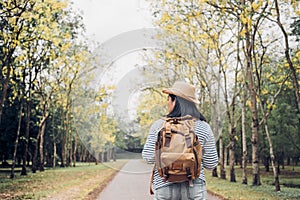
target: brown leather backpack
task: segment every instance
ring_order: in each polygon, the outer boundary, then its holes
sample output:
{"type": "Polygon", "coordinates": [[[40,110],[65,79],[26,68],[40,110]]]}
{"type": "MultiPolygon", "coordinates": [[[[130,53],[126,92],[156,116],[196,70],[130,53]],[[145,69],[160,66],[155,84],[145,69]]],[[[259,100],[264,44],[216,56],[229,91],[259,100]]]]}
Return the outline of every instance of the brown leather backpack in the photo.
{"type": "Polygon", "coordinates": [[[156,163],[155,165],[158,170],[159,174],[165,181],[174,182],[183,182],[188,181],[192,187],[192,181],[196,178],[200,176],[201,163],[202,157],[202,148],[198,138],[194,131],[194,120],[190,115],[182,117],[176,118],[167,118],[165,121],[161,130],[158,134],[156,144],[156,163]]]}

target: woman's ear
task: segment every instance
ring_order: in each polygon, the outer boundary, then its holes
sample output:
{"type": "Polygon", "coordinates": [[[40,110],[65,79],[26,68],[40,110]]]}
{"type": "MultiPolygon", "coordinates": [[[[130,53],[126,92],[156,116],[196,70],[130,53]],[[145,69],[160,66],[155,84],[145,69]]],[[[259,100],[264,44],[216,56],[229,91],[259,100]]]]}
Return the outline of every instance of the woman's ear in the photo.
{"type": "Polygon", "coordinates": [[[177,99],[175,98],[173,102],[172,100],[173,108],[175,106],[177,99]]]}
{"type": "Polygon", "coordinates": [[[175,97],[174,101],[171,101],[172,107],[171,105],[171,110],[173,110],[175,106],[177,99],[175,97]]]}
{"type": "Polygon", "coordinates": [[[167,106],[168,110],[168,113],[171,113],[175,106],[176,101],[176,97],[173,101],[171,97],[168,97],[168,102],[167,106]]]}

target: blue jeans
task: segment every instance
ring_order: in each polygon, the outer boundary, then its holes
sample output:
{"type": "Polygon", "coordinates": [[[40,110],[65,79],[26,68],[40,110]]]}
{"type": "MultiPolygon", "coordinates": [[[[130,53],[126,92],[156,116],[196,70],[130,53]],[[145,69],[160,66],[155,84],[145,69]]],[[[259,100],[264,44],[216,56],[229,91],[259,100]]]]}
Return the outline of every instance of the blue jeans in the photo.
{"type": "Polygon", "coordinates": [[[154,200],[205,200],[207,199],[206,188],[205,182],[199,179],[195,179],[193,187],[190,187],[188,182],[178,183],[174,183],[164,187],[158,189],[154,191],[154,200]]]}

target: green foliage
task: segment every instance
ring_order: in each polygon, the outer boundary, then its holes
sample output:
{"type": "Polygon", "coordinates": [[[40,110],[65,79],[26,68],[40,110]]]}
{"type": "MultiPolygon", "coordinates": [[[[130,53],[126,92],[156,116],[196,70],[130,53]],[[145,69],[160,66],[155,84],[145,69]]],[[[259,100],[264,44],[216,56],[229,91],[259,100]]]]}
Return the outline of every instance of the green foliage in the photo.
{"type": "MultiPolygon", "coordinates": [[[[245,199],[243,200],[252,199],[272,199],[277,200],[286,199],[291,199],[295,200],[300,198],[300,191],[299,166],[294,169],[290,166],[285,168],[280,176],[280,182],[282,190],[279,192],[275,192],[273,184],[274,184],[274,180],[271,172],[264,172],[264,168],[261,168],[261,172],[262,185],[258,187],[255,187],[250,184],[246,185],[241,183],[241,168],[236,165],[235,170],[237,177],[237,182],[233,183],[228,181],[206,175],[207,185],[207,189],[227,199],[245,199]],[[287,187],[289,183],[293,183],[293,187],[287,187]]],[[[252,173],[251,172],[251,167],[247,167],[248,174],[252,173]]],[[[210,174],[210,172],[206,170],[206,174],[210,174]]],[[[229,170],[226,171],[229,173],[229,170]]]]}
{"type": "MultiPolygon", "coordinates": [[[[76,96],[75,90],[82,84],[79,78],[79,74],[93,66],[89,63],[92,58],[90,51],[87,45],[88,41],[84,41],[84,29],[82,21],[82,17],[68,6],[68,1],[40,1],[22,0],[18,1],[4,0],[0,5],[1,32],[0,37],[1,60],[0,64],[1,70],[0,76],[1,82],[0,88],[2,92],[0,96],[5,106],[0,108],[0,114],[5,117],[0,120],[0,148],[1,158],[12,158],[12,154],[17,130],[17,122],[21,120],[20,140],[17,156],[20,158],[19,151],[25,152],[25,145],[28,139],[28,154],[33,156],[36,144],[41,139],[36,136],[44,137],[51,140],[45,140],[46,150],[43,152],[49,152],[45,160],[48,164],[53,162],[53,158],[58,157],[61,159],[67,159],[62,155],[63,149],[73,148],[73,144],[80,147],[80,143],[75,144],[75,133],[77,133],[73,125],[71,110],[72,99],[76,96]],[[29,137],[25,136],[26,119],[29,115],[25,114],[28,108],[30,115],[29,137]],[[22,103],[25,109],[20,120],[17,115],[22,103]],[[42,123],[46,124],[45,137],[42,133],[42,123]],[[51,155],[54,149],[53,145],[57,146],[56,151],[59,155],[51,155]],[[6,128],[8,124],[14,125],[15,128],[10,130],[6,128]]],[[[67,151],[68,154],[73,151],[67,151]]]]}
{"type": "Polygon", "coordinates": [[[137,134],[141,139],[142,145],[145,142],[149,131],[150,127],[154,121],[160,119],[167,114],[166,107],[166,103],[167,95],[161,93],[156,91],[162,91],[161,87],[154,90],[144,91],[144,95],[140,95],[139,100],[139,104],[137,110],[137,122],[139,125],[139,130],[137,134]],[[150,97],[152,98],[147,98],[150,97]]]}
{"type": "MultiPolygon", "coordinates": [[[[236,160],[241,160],[241,142],[238,135],[231,135],[232,128],[236,128],[241,133],[241,107],[245,102],[246,108],[246,137],[249,160],[253,158],[253,174],[259,174],[258,167],[260,161],[265,160],[269,163],[270,146],[274,140],[273,149],[276,155],[276,161],[281,162],[284,153],[290,155],[290,150],[282,147],[286,137],[283,133],[290,133],[290,138],[298,142],[297,131],[299,134],[299,119],[294,111],[297,106],[286,100],[278,101],[284,89],[294,90],[299,93],[294,86],[298,79],[291,76],[291,71],[295,74],[286,56],[287,51],[293,52],[291,60],[296,67],[299,63],[299,52],[297,47],[291,45],[286,49],[282,38],[281,20],[286,16],[291,18],[299,16],[299,5],[293,1],[252,1],[208,1],[204,0],[196,1],[185,1],[157,0],[152,3],[153,12],[158,27],[166,31],[166,35],[159,35],[169,46],[163,50],[155,52],[150,64],[154,66],[162,66],[163,71],[167,73],[166,78],[163,84],[167,85],[174,80],[185,78],[197,86],[201,102],[200,111],[212,114],[204,115],[210,117],[209,121],[214,131],[222,129],[223,133],[224,147],[235,146],[236,160]],[[271,140],[267,140],[264,125],[269,124],[271,140]],[[283,121],[290,126],[279,129],[283,121]],[[285,109],[292,111],[287,115],[281,114],[285,109]],[[277,4],[279,9],[275,13],[277,4]],[[290,109],[285,105],[292,105],[290,109]],[[281,116],[286,119],[280,121],[281,116]]],[[[282,28],[291,26],[295,34],[298,21],[291,22],[284,20],[282,28]]],[[[290,147],[298,152],[298,145],[290,147]]],[[[299,74],[298,66],[293,69],[299,74]]],[[[291,44],[294,38],[287,38],[291,44]]],[[[289,98],[295,100],[294,96],[289,98]]]]}
{"type": "Polygon", "coordinates": [[[291,24],[292,32],[293,35],[298,36],[300,35],[300,18],[298,17],[299,18],[295,18],[293,23],[291,24]]]}
{"type": "MultiPolygon", "coordinates": [[[[84,28],[81,16],[68,6],[68,1],[32,0],[5,0],[0,2],[0,81],[0,96],[4,106],[0,108],[2,116],[0,120],[0,157],[5,160],[11,158],[17,131],[18,113],[21,105],[30,105],[30,134],[28,139],[25,135],[25,120],[27,116],[24,111],[21,119],[21,131],[17,154],[19,158],[24,150],[24,144],[29,138],[29,154],[33,155],[43,119],[46,119],[46,128],[44,138],[44,149],[45,161],[48,166],[53,166],[53,162],[70,161],[73,149],[77,146],[77,154],[84,160],[92,159],[87,149],[92,150],[94,155],[102,153],[114,145],[124,149],[141,149],[153,121],[166,114],[165,103],[166,99],[160,88],[151,88],[140,95],[135,126],[131,124],[124,128],[110,113],[111,95],[112,88],[91,87],[93,78],[94,57],[90,43],[84,37],[84,28]],[[76,141],[78,135],[82,141],[76,141]]],[[[244,6],[234,1],[184,1],[153,1],[153,12],[156,17],[158,26],[167,32],[162,36],[167,44],[167,48],[154,52],[149,61],[149,66],[154,70],[146,75],[157,79],[157,74],[161,74],[161,85],[167,88],[174,80],[187,79],[197,86],[197,94],[201,102],[199,109],[211,124],[223,130],[224,145],[227,146],[230,140],[228,129],[232,123],[237,127],[237,134],[235,138],[235,160],[241,160],[241,123],[240,116],[242,103],[246,101],[246,129],[248,160],[251,160],[251,112],[248,107],[252,106],[247,94],[249,84],[245,76],[246,56],[245,41],[248,33],[253,37],[251,62],[253,66],[253,77],[258,104],[262,105],[259,115],[259,121],[263,116],[262,111],[270,111],[268,122],[277,164],[283,154],[286,161],[289,157],[295,161],[299,161],[300,140],[299,135],[299,113],[297,113],[290,72],[284,56],[280,31],[274,24],[276,18],[273,5],[263,1],[247,2],[244,6]],[[283,90],[274,103],[272,101],[282,85],[283,90]],[[225,115],[225,109],[232,119],[225,115]],[[216,120],[220,115],[221,121],[216,120]]],[[[269,160],[269,146],[263,128],[259,129],[260,160],[269,160]]],[[[293,22],[288,21],[286,25],[290,26],[292,35],[299,37],[299,18],[294,18],[293,22]]],[[[292,60],[299,76],[299,50],[291,48],[292,60]]],[[[278,1],[283,8],[291,9],[293,5],[284,1],[278,1]]],[[[288,180],[287,184],[294,184],[294,180],[288,180]]],[[[32,194],[22,196],[36,198],[32,194]]],[[[296,14],[291,12],[291,16],[296,14]]]]}
{"type": "Polygon", "coordinates": [[[270,118],[270,125],[272,128],[272,136],[277,153],[283,151],[286,157],[299,157],[300,153],[300,148],[299,144],[300,140],[299,135],[300,127],[300,122],[298,117],[297,119],[297,112],[296,108],[295,101],[293,101],[293,93],[290,89],[286,89],[278,99],[278,107],[273,111],[273,115],[270,118]]]}

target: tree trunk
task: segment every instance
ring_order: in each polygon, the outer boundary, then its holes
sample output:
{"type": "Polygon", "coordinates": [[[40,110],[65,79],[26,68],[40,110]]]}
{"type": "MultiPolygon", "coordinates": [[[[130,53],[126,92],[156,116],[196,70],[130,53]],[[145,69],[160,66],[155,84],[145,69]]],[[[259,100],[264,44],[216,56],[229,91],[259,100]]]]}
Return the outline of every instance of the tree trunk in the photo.
{"type": "Polygon", "coordinates": [[[83,159],[84,157],[84,162],[88,162],[89,153],[87,149],[85,148],[84,147],[83,159]]]}
{"type": "Polygon", "coordinates": [[[267,156],[264,156],[264,161],[265,171],[268,172],[270,171],[269,166],[269,158],[270,160],[269,156],[265,155],[267,156]]]}
{"type": "MultiPolygon", "coordinates": [[[[280,164],[278,160],[277,163],[277,174],[280,174],[280,164]]],[[[275,161],[274,160],[274,162],[275,162],[275,161]]]]}
{"type": "MultiPolygon", "coordinates": [[[[218,128],[217,131],[218,131],[219,139],[219,157],[220,175],[221,179],[226,179],[226,171],[224,165],[224,158],[223,137],[222,129],[218,124],[218,128]]],[[[218,121],[220,125],[221,122],[221,120],[220,122],[218,118],[218,121]]],[[[220,117],[220,114],[217,115],[220,117]]]]}
{"type": "MultiPolygon", "coordinates": [[[[289,43],[288,34],[285,29],[281,22],[280,16],[280,12],[278,2],[278,0],[275,0],[275,5],[277,16],[277,23],[281,30],[284,36],[285,48],[285,56],[289,65],[290,71],[292,72],[292,76],[293,84],[295,95],[296,103],[298,111],[299,114],[300,112],[300,95],[299,91],[300,91],[298,79],[297,74],[297,72],[294,66],[290,56],[290,50],[289,43]]],[[[299,122],[300,121],[300,117],[298,117],[299,122]]]]}
{"type": "MultiPolygon", "coordinates": [[[[67,128],[66,131],[67,136],[65,137],[67,138],[66,141],[66,160],[67,158],[66,165],[68,167],[70,167],[72,162],[72,143],[71,134],[69,132],[69,128],[67,128]]],[[[67,127],[69,126],[67,125],[66,125],[67,127]]],[[[68,122],[67,123],[68,125],[68,122]]]]}
{"type": "Polygon", "coordinates": [[[36,173],[37,166],[35,165],[37,165],[37,161],[38,147],[40,137],[41,131],[39,127],[39,131],[36,139],[35,145],[35,149],[32,162],[32,173],[36,173]]]}
{"type": "MultiPolygon", "coordinates": [[[[10,45],[8,45],[8,49],[7,53],[4,54],[4,58],[2,54],[1,56],[2,66],[7,66],[7,70],[5,78],[6,79],[2,82],[3,78],[3,76],[1,73],[0,78],[0,79],[3,84],[1,88],[2,88],[0,104],[0,125],[2,121],[3,110],[4,104],[6,100],[7,91],[9,86],[10,79],[12,67],[14,63],[14,59],[13,56],[17,48],[17,45],[13,44],[10,45]]],[[[20,22],[21,17],[19,17],[25,12],[27,12],[28,7],[24,7],[23,9],[18,9],[19,11],[17,15],[19,16],[16,19],[15,27],[19,27],[19,29],[15,29],[13,34],[10,36],[13,36],[12,40],[19,41],[20,39],[21,33],[23,30],[23,22],[20,22]]],[[[33,6],[34,4],[32,5],[28,5],[29,7],[33,6]]],[[[3,53],[2,51],[1,54],[3,53]]]]}
{"type": "Polygon", "coordinates": [[[105,162],[105,152],[103,150],[101,153],[101,161],[99,162],[105,162]]]}
{"type": "Polygon", "coordinates": [[[261,185],[260,179],[259,162],[259,151],[258,124],[258,118],[256,102],[256,95],[254,89],[254,82],[251,91],[252,91],[251,100],[251,105],[252,121],[251,125],[252,133],[252,160],[253,178],[253,185],[257,186],[261,185]]]}
{"type": "Polygon", "coordinates": [[[57,167],[56,166],[56,160],[57,150],[55,138],[54,137],[53,144],[53,168],[57,167]]]}
{"type": "Polygon", "coordinates": [[[243,171],[242,176],[242,182],[243,184],[247,184],[247,147],[246,136],[246,132],[245,125],[246,127],[245,114],[245,103],[243,103],[242,110],[242,149],[243,153],[242,162],[243,171]]]}
{"type": "Polygon", "coordinates": [[[63,134],[61,150],[61,167],[65,167],[66,154],[65,149],[66,151],[66,136],[67,135],[63,134]]]}
{"type": "Polygon", "coordinates": [[[107,161],[110,162],[112,153],[112,146],[110,142],[107,148],[107,161]]]}
{"type": "MultiPolygon", "coordinates": [[[[113,150],[113,154],[112,152],[113,160],[114,161],[116,161],[116,147],[114,145],[113,150]]],[[[215,169],[216,169],[216,168],[215,167],[215,169]]]]}
{"type": "Polygon", "coordinates": [[[230,181],[232,182],[236,182],[235,172],[234,170],[235,158],[234,145],[235,141],[233,140],[235,140],[234,135],[235,137],[235,132],[236,132],[235,128],[233,128],[231,129],[230,138],[229,152],[230,158],[230,181]]]}
{"type": "Polygon", "coordinates": [[[39,148],[40,158],[40,162],[39,169],[40,171],[44,171],[44,154],[43,150],[44,144],[44,136],[46,124],[46,119],[48,118],[46,114],[46,117],[45,115],[41,123],[41,127],[40,142],[39,148]]]}
{"type": "Polygon", "coordinates": [[[67,167],[70,167],[72,162],[72,136],[70,132],[69,134],[70,129],[69,122],[69,115],[67,111],[68,111],[68,107],[67,106],[66,113],[66,121],[65,125],[66,129],[65,128],[66,132],[66,146],[67,152],[66,150],[67,156],[66,154],[67,161],[66,163],[67,167]]]}
{"type": "Polygon", "coordinates": [[[68,153],[69,151],[69,161],[68,166],[71,167],[73,162],[73,143],[71,139],[70,138],[69,144],[70,142],[69,146],[70,146],[68,153]]]}
{"type": "MultiPolygon", "coordinates": [[[[66,156],[66,144],[67,138],[66,134],[67,134],[66,130],[67,132],[66,128],[62,129],[64,130],[61,130],[62,138],[61,153],[61,167],[65,167],[66,165],[65,166],[66,156]],[[64,131],[65,130],[65,133],[64,131]]],[[[62,115],[62,119],[61,123],[62,127],[65,127],[65,121],[64,123],[65,119],[65,115],[63,110],[62,112],[63,113],[62,115]]]]}
{"type": "Polygon", "coordinates": [[[39,128],[38,134],[36,139],[35,150],[33,158],[32,171],[34,173],[36,173],[37,166],[37,161],[38,149],[40,154],[40,158],[39,165],[40,171],[44,171],[44,163],[40,161],[42,161],[44,160],[43,157],[43,145],[44,137],[45,125],[47,117],[48,116],[43,116],[43,117],[40,123],[39,128]]]}
{"type": "Polygon", "coordinates": [[[267,136],[269,144],[270,152],[271,162],[273,170],[274,179],[275,185],[275,189],[276,191],[280,191],[279,177],[276,169],[275,163],[274,160],[275,162],[275,157],[273,152],[273,148],[272,141],[270,137],[270,136],[267,123],[265,119],[265,129],[267,136]]]}
{"type": "Polygon", "coordinates": [[[73,156],[73,167],[77,166],[76,165],[76,158],[77,148],[78,138],[78,134],[76,133],[74,141],[73,156]]]}
{"type": "MultiPolygon", "coordinates": [[[[222,133],[220,133],[219,140],[219,158],[220,162],[219,160],[220,166],[220,173],[221,179],[226,179],[226,172],[224,164],[225,164],[224,156],[223,143],[223,138],[222,133]]],[[[222,132],[221,130],[220,132],[222,132]]]]}
{"type": "Polygon", "coordinates": [[[284,155],[284,151],[281,151],[280,158],[280,163],[282,167],[282,169],[285,169],[285,165],[284,160],[285,156],[284,155]]]}
{"type": "MultiPolygon", "coordinates": [[[[8,86],[10,78],[11,70],[11,66],[9,65],[7,67],[6,79],[5,77],[4,83],[2,87],[2,92],[0,104],[0,123],[1,125],[2,117],[3,109],[6,98],[7,90],[8,90],[8,86]]],[[[12,63],[8,63],[10,64],[12,63]]]]}
{"type": "MultiPolygon", "coordinates": [[[[247,69],[249,85],[250,94],[251,98],[251,107],[250,105],[252,120],[251,126],[252,138],[251,140],[252,144],[252,159],[253,179],[253,185],[257,185],[255,186],[261,185],[260,179],[259,164],[259,158],[258,154],[259,148],[258,126],[258,113],[257,109],[256,92],[253,75],[252,73],[251,60],[248,64],[247,69]]],[[[247,45],[250,46],[250,44],[247,45]]]]}
{"type": "MultiPolygon", "coordinates": [[[[251,126],[252,140],[251,138],[252,146],[252,167],[253,181],[253,185],[256,186],[261,185],[260,179],[259,164],[258,150],[259,151],[258,125],[259,127],[258,118],[257,104],[256,97],[256,87],[254,81],[253,71],[252,60],[252,50],[254,46],[254,42],[251,37],[251,31],[248,23],[246,23],[244,29],[245,27],[246,33],[245,31],[246,48],[245,52],[246,62],[246,79],[250,97],[251,105],[250,104],[251,117],[252,121],[251,122],[251,126]]],[[[242,5],[246,6],[245,0],[242,0],[242,5]]],[[[249,1],[252,2],[254,1],[249,1]]]]}
{"type": "Polygon", "coordinates": [[[22,118],[23,104],[24,103],[20,102],[20,109],[19,113],[18,124],[17,133],[15,141],[13,154],[12,165],[10,178],[13,179],[14,179],[15,175],[14,170],[15,169],[16,157],[17,152],[18,144],[20,133],[21,124],[22,118]]]}
{"type": "Polygon", "coordinates": [[[212,171],[212,177],[218,177],[217,167],[215,167],[212,171]]]}
{"type": "Polygon", "coordinates": [[[94,157],[99,157],[95,159],[95,164],[98,165],[100,155],[98,154],[100,153],[94,155],[96,156],[94,157]],[[98,155],[99,156],[97,156],[97,155],[98,155]]]}
{"type": "Polygon", "coordinates": [[[224,156],[224,169],[226,170],[228,163],[228,155],[230,144],[229,144],[225,147],[224,156]]]}
{"type": "Polygon", "coordinates": [[[56,157],[57,153],[56,144],[56,139],[55,132],[53,126],[54,128],[54,117],[52,117],[52,134],[53,138],[52,136],[53,140],[53,168],[57,167],[56,166],[56,157]]]}
{"type": "Polygon", "coordinates": [[[23,153],[23,162],[22,166],[21,175],[27,175],[26,163],[27,159],[28,149],[29,138],[30,128],[30,111],[31,107],[30,104],[30,100],[28,100],[26,104],[26,124],[25,137],[23,153]]]}

